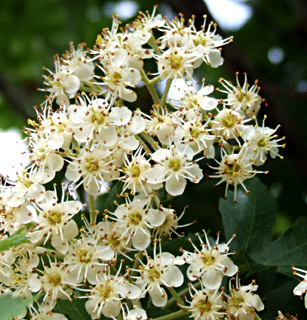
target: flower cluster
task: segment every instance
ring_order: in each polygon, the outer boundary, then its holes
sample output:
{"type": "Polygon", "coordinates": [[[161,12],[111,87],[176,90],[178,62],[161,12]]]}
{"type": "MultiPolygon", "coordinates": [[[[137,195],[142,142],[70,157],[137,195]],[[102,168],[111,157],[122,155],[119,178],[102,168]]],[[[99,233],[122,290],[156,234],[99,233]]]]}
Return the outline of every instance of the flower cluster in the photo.
{"type": "MultiPolygon", "coordinates": [[[[223,64],[221,47],[231,42],[232,38],[223,39],[217,32],[215,24],[205,22],[198,31],[192,17],[186,26],[183,16],[170,21],[155,12],[141,13],[131,25],[121,28],[119,18],[114,15],[112,28],[103,30],[92,49],[84,50],[84,43],[75,49],[72,43],[70,49],[61,57],[55,56],[55,71],[49,70],[44,83],[48,96],[40,108],[36,108],[37,120],[30,120],[25,130],[30,151],[29,163],[14,181],[4,178],[0,190],[0,226],[3,240],[20,232],[29,240],[2,253],[0,264],[0,292],[33,299],[28,310],[32,319],[65,320],[65,316],[60,314],[59,300],[85,299],[84,307],[91,318],[148,319],[143,301],[148,301],[157,307],[172,307],[174,301],[178,302],[179,316],[187,314],[194,319],[207,320],[225,318],[250,320],[264,307],[258,295],[254,294],[257,285],[241,286],[237,275],[235,286],[230,283],[228,291],[222,287],[225,280],[238,274],[238,267],[233,263],[228,243],[211,242],[206,233],[201,237],[198,233],[200,247],[191,242],[193,252],[183,248],[178,256],[165,250],[163,244],[167,238],[179,236],[180,218],[174,209],[164,206],[160,197],[162,192],[171,196],[178,196],[183,194],[189,182],[199,183],[204,176],[202,162],[206,159],[215,159],[217,166],[209,165],[215,171],[210,177],[221,179],[217,184],[226,183],[226,197],[229,184],[235,188],[234,201],[240,184],[247,191],[244,182],[258,173],[255,167],[265,164],[269,153],[272,158],[279,157],[279,148],[284,146],[274,129],[258,124],[256,117],[262,103],[257,82],[250,87],[246,74],[242,87],[237,76],[237,87],[224,79],[220,80],[226,98],[215,98],[213,84],[199,86],[193,70],[204,64],[208,67],[217,68],[223,64]],[[146,86],[152,98],[150,115],[138,108],[136,86],[146,86]],[[114,202],[114,209],[99,206],[99,196],[111,188],[116,190],[119,200],[114,202]],[[179,78],[186,81],[187,89],[178,89],[179,100],[168,100],[169,89],[179,78]],[[185,277],[189,283],[190,299],[183,300],[184,289],[178,293],[174,289],[186,286],[185,277]],[[155,73],[146,73],[146,62],[150,59],[156,61],[157,69],[155,73]],[[166,85],[161,97],[156,90],[158,85],[166,85]],[[61,189],[54,183],[56,177],[63,181],[61,189]],[[49,191],[52,181],[55,187],[49,191]]],[[[27,319],[26,311],[17,319],[27,319]]]]}

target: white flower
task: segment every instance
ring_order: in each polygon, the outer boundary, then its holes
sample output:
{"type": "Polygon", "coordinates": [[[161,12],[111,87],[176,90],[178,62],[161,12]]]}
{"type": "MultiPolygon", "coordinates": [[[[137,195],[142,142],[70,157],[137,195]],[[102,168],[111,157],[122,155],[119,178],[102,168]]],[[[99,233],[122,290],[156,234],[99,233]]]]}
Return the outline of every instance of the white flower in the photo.
{"type": "Polygon", "coordinates": [[[143,62],[136,56],[129,56],[126,50],[122,48],[118,48],[115,54],[110,56],[109,60],[105,64],[104,68],[100,66],[99,67],[104,71],[105,75],[101,84],[106,86],[106,89],[109,90],[109,95],[115,99],[118,97],[126,101],[133,102],[137,99],[136,93],[126,87],[135,87],[141,80],[140,70],[141,70],[143,66],[143,62]]]}
{"type": "Polygon", "coordinates": [[[116,130],[117,126],[124,125],[128,123],[131,117],[132,113],[127,107],[112,107],[106,100],[99,98],[100,99],[94,98],[92,101],[88,99],[88,106],[85,98],[79,98],[80,104],[72,105],[68,108],[68,112],[71,122],[71,127],[74,132],[74,138],[79,142],[87,142],[94,138],[106,147],[114,146],[118,139],[116,130]]]}
{"type": "Polygon", "coordinates": [[[126,311],[123,315],[123,319],[126,320],[147,320],[148,318],[147,314],[145,310],[138,308],[134,308],[136,309],[129,310],[128,309],[126,314],[126,311]]]}
{"type": "Polygon", "coordinates": [[[135,284],[142,288],[142,293],[146,290],[149,294],[153,304],[158,307],[162,307],[166,304],[168,299],[167,294],[163,286],[168,287],[179,287],[183,284],[184,278],[179,268],[175,264],[175,257],[171,254],[167,252],[162,252],[156,256],[156,244],[154,247],[154,257],[153,259],[147,255],[147,264],[141,263],[140,270],[141,274],[140,277],[137,277],[135,284]]]}
{"type": "Polygon", "coordinates": [[[49,257],[49,263],[50,267],[47,266],[47,264],[44,264],[44,271],[39,270],[42,274],[39,278],[42,284],[41,291],[46,292],[43,299],[45,303],[49,303],[53,304],[57,299],[69,299],[72,292],[67,280],[67,273],[65,269],[65,265],[61,264],[61,262],[51,262],[49,257]]]}
{"type": "Polygon", "coordinates": [[[239,136],[243,135],[244,126],[245,122],[249,122],[249,119],[245,120],[243,116],[238,112],[230,109],[227,109],[224,104],[223,109],[217,114],[215,118],[211,120],[213,132],[217,135],[222,137],[227,140],[230,139],[235,139],[240,146],[241,144],[238,138],[239,136]]]}
{"type": "Polygon", "coordinates": [[[202,171],[197,164],[192,160],[195,153],[188,145],[179,144],[177,145],[171,145],[170,149],[160,149],[153,153],[151,157],[157,164],[150,169],[146,175],[149,183],[159,183],[166,181],[165,187],[168,193],[174,196],[180,195],[183,193],[187,183],[187,179],[194,183],[198,183],[202,179],[203,175],[202,171]]]}
{"type": "Polygon", "coordinates": [[[304,303],[306,310],[307,308],[307,271],[298,268],[292,267],[292,270],[294,270],[294,275],[300,276],[300,277],[304,279],[294,288],[293,293],[294,295],[303,296],[305,293],[304,303]],[[299,272],[301,273],[297,273],[297,271],[299,272]]]}
{"type": "Polygon", "coordinates": [[[184,78],[186,74],[188,79],[192,79],[193,70],[199,66],[199,63],[196,63],[197,57],[193,52],[189,51],[185,48],[181,47],[172,47],[165,51],[164,51],[162,55],[156,57],[158,65],[158,73],[162,79],[179,79],[184,78]]]}
{"type": "Polygon", "coordinates": [[[151,197],[146,197],[142,194],[137,196],[130,202],[129,198],[126,198],[126,203],[121,205],[115,210],[113,214],[116,218],[117,225],[120,226],[126,227],[125,231],[123,232],[122,237],[127,238],[127,243],[131,238],[133,247],[139,250],[145,250],[149,245],[151,241],[150,234],[149,230],[162,224],[165,218],[163,214],[158,210],[148,209],[151,201],[151,197]]]}
{"type": "Polygon", "coordinates": [[[37,255],[33,255],[30,259],[26,256],[21,255],[23,256],[19,256],[19,261],[12,266],[13,274],[10,275],[10,288],[15,289],[11,296],[17,297],[22,296],[26,299],[28,298],[32,298],[32,294],[40,290],[42,285],[38,274],[33,271],[38,267],[39,260],[37,255]]]}
{"type": "Polygon", "coordinates": [[[236,285],[231,287],[231,279],[229,285],[229,293],[227,296],[227,312],[231,318],[233,317],[237,319],[244,320],[253,320],[255,316],[255,310],[260,311],[264,309],[264,306],[259,296],[253,292],[256,291],[258,287],[254,282],[254,281],[250,284],[246,286],[241,286],[239,279],[237,274],[236,279],[236,285]]]}
{"type": "Polygon", "coordinates": [[[44,243],[51,237],[51,243],[55,249],[64,254],[68,252],[69,245],[68,241],[73,240],[78,234],[78,228],[76,222],[71,218],[81,210],[82,204],[78,201],[63,201],[64,199],[59,203],[58,202],[57,196],[55,191],[47,191],[44,199],[36,206],[39,212],[37,220],[37,225],[35,229],[30,232],[30,237],[32,242],[38,242],[46,236],[44,243]]]}
{"type": "Polygon", "coordinates": [[[180,107],[185,109],[185,112],[197,111],[198,110],[206,111],[210,111],[216,108],[218,104],[218,100],[214,98],[208,97],[208,95],[212,93],[214,90],[214,86],[212,85],[205,86],[203,81],[201,90],[198,90],[191,85],[188,86],[188,90],[185,90],[181,93],[184,95],[180,98],[179,104],[180,102],[180,107]]]}
{"type": "Polygon", "coordinates": [[[144,44],[147,43],[150,38],[151,38],[152,34],[152,29],[162,27],[165,23],[165,19],[161,16],[163,15],[159,14],[155,16],[157,6],[154,6],[154,8],[152,13],[151,16],[147,10],[145,14],[141,12],[141,15],[132,23],[131,28],[133,32],[132,34],[134,39],[139,39],[143,45],[144,44]]]}
{"type": "MultiPolygon", "coordinates": [[[[189,264],[187,271],[187,275],[190,280],[194,281],[200,278],[204,287],[211,290],[215,290],[219,288],[221,284],[223,276],[233,276],[238,270],[238,268],[228,256],[230,255],[228,246],[233,238],[232,238],[225,244],[219,244],[219,233],[214,247],[210,245],[206,232],[204,232],[206,240],[206,245],[201,239],[199,235],[198,236],[201,246],[201,250],[198,249],[193,243],[191,239],[190,240],[195,252],[190,252],[183,250],[182,262],[189,264]]],[[[177,258],[178,263],[180,263],[180,258],[177,258]]]]}
{"type": "Polygon", "coordinates": [[[183,142],[189,145],[193,150],[195,154],[201,152],[208,158],[213,158],[215,154],[215,150],[213,144],[215,136],[209,134],[210,130],[208,127],[208,123],[203,124],[201,120],[193,118],[195,119],[187,120],[185,121],[182,126],[178,126],[174,135],[182,137],[183,142]]]}
{"type": "Polygon", "coordinates": [[[185,210],[182,213],[178,218],[176,211],[173,209],[169,208],[165,208],[161,206],[159,208],[159,212],[163,214],[165,218],[164,217],[164,222],[159,226],[155,228],[155,230],[156,238],[160,238],[162,235],[171,237],[172,233],[174,233],[178,236],[180,236],[176,231],[177,228],[185,227],[188,225],[183,225],[179,226],[178,224],[179,220],[183,217],[185,210]]]}
{"type": "Polygon", "coordinates": [[[156,135],[161,143],[161,144],[166,145],[170,145],[170,144],[174,138],[175,129],[178,124],[178,113],[169,112],[166,108],[161,107],[158,105],[154,105],[151,114],[150,119],[147,120],[146,132],[151,135],[156,135]]]}
{"type": "Polygon", "coordinates": [[[11,201],[11,196],[15,194],[9,189],[0,189],[0,231],[5,233],[7,232],[12,235],[18,230],[26,224],[33,221],[33,216],[32,212],[28,209],[29,202],[25,201],[17,206],[15,204],[9,205],[11,201]]]}
{"type": "Polygon", "coordinates": [[[45,135],[45,134],[42,135],[38,133],[29,138],[29,147],[32,152],[29,158],[32,163],[30,169],[34,168],[35,166],[44,170],[54,171],[56,172],[60,171],[63,167],[64,161],[58,150],[63,146],[64,141],[64,137],[60,134],[54,132],[50,136],[49,134],[45,135]]]}
{"type": "Polygon", "coordinates": [[[214,68],[216,68],[223,64],[224,59],[221,56],[221,51],[220,47],[231,42],[232,41],[232,37],[227,38],[223,40],[220,35],[216,34],[216,23],[211,22],[207,28],[207,30],[205,29],[206,19],[204,21],[201,32],[196,30],[194,24],[194,20],[193,18],[191,28],[193,31],[192,35],[193,43],[195,47],[194,52],[198,54],[206,63],[214,68]]]}
{"type": "Polygon", "coordinates": [[[112,318],[117,317],[121,310],[121,300],[126,298],[127,299],[136,299],[141,295],[141,290],[136,286],[130,283],[123,278],[125,277],[119,277],[118,275],[112,276],[106,271],[99,274],[97,278],[97,285],[90,290],[90,294],[88,296],[89,300],[85,302],[85,307],[88,313],[91,315],[92,319],[99,319],[102,313],[106,318],[112,318]]]}
{"type": "Polygon", "coordinates": [[[94,64],[87,56],[88,51],[83,51],[83,45],[85,44],[79,44],[77,49],[76,51],[74,47],[72,42],[70,45],[70,50],[68,55],[65,55],[63,60],[62,60],[66,70],[71,74],[75,75],[76,76],[81,80],[79,81],[88,81],[92,79],[93,77],[95,65],[94,64]]]}
{"type": "Polygon", "coordinates": [[[119,174],[117,167],[113,165],[114,160],[115,160],[112,156],[112,152],[98,145],[99,146],[95,146],[93,150],[89,150],[86,146],[80,150],[79,154],[77,158],[73,158],[73,161],[70,161],[65,174],[66,179],[75,183],[80,182],[75,186],[76,190],[83,183],[85,190],[88,194],[94,195],[98,195],[101,191],[101,186],[105,184],[106,181],[111,181],[117,178],[119,174]]]}
{"type": "Polygon", "coordinates": [[[235,110],[242,113],[246,112],[246,115],[250,118],[257,115],[260,109],[262,101],[264,101],[258,93],[260,89],[258,85],[258,80],[255,81],[254,85],[250,86],[247,80],[247,76],[244,72],[244,81],[243,86],[240,85],[238,77],[239,73],[237,71],[236,76],[237,86],[232,85],[232,83],[223,79],[218,80],[224,87],[227,91],[221,90],[220,91],[228,94],[228,98],[224,100],[225,103],[235,110]]]}
{"type": "Polygon", "coordinates": [[[279,147],[285,148],[285,144],[278,144],[286,138],[284,137],[277,139],[275,138],[279,137],[275,134],[279,126],[274,129],[269,128],[264,126],[265,116],[261,127],[257,126],[248,126],[244,128],[244,134],[242,137],[246,143],[245,148],[247,148],[246,152],[253,162],[254,165],[259,166],[263,164],[267,159],[268,152],[273,159],[277,156],[283,159],[283,157],[279,155],[279,147]]]}
{"type": "Polygon", "coordinates": [[[224,303],[222,299],[222,293],[220,293],[216,290],[210,290],[203,288],[197,291],[191,284],[190,291],[192,301],[190,302],[190,306],[184,306],[191,314],[190,318],[197,320],[213,320],[220,319],[224,318],[225,312],[223,311],[224,307],[224,303]]]}
{"type": "Polygon", "coordinates": [[[95,234],[98,239],[98,243],[104,247],[108,247],[112,250],[115,257],[122,255],[129,259],[131,258],[125,253],[131,251],[131,242],[130,235],[124,236],[123,235],[127,230],[126,226],[121,223],[112,222],[108,221],[103,221],[98,223],[96,227],[95,234]]]}
{"type": "Polygon", "coordinates": [[[68,105],[69,101],[69,98],[73,97],[76,94],[80,87],[81,82],[78,76],[71,74],[61,63],[58,57],[56,57],[54,62],[55,66],[55,73],[46,68],[50,75],[48,76],[44,76],[45,79],[44,84],[49,87],[44,90],[50,92],[50,100],[53,101],[56,97],[56,101],[60,106],[64,101],[64,105],[68,105]]]}
{"type": "Polygon", "coordinates": [[[150,161],[146,159],[144,154],[141,154],[143,148],[139,147],[135,154],[131,156],[131,160],[126,156],[125,164],[122,170],[125,175],[119,179],[124,182],[123,193],[126,189],[130,189],[133,194],[137,193],[135,192],[144,193],[146,196],[152,190],[156,190],[162,187],[162,184],[149,184],[146,177],[146,173],[151,167],[150,161]]]}
{"type": "Polygon", "coordinates": [[[221,179],[216,185],[226,182],[225,199],[227,198],[227,194],[229,185],[234,185],[234,201],[236,201],[237,189],[238,185],[241,185],[248,194],[249,192],[244,185],[244,181],[253,177],[258,173],[266,173],[268,172],[257,171],[253,169],[251,160],[246,154],[246,149],[242,148],[239,153],[235,154],[235,153],[228,155],[224,149],[222,149],[222,158],[220,162],[216,160],[219,165],[218,167],[214,167],[210,166],[210,168],[217,170],[214,174],[209,177],[214,178],[219,178],[221,179]]]}
{"type": "Polygon", "coordinates": [[[23,171],[22,174],[17,176],[17,180],[16,184],[10,187],[11,195],[8,201],[8,205],[13,207],[17,207],[21,205],[26,201],[33,202],[40,202],[44,198],[45,192],[45,188],[43,184],[47,183],[52,180],[53,180],[55,173],[54,171],[50,172],[47,170],[35,169],[32,171],[23,171]]]}
{"type": "Polygon", "coordinates": [[[95,240],[91,237],[84,237],[81,239],[79,239],[71,245],[64,259],[64,263],[68,266],[67,270],[68,274],[67,280],[73,283],[79,283],[84,280],[88,280],[91,284],[95,284],[97,280],[96,279],[97,272],[102,270],[105,265],[104,261],[111,260],[114,256],[114,251],[108,246],[98,245],[98,239],[95,240]]]}

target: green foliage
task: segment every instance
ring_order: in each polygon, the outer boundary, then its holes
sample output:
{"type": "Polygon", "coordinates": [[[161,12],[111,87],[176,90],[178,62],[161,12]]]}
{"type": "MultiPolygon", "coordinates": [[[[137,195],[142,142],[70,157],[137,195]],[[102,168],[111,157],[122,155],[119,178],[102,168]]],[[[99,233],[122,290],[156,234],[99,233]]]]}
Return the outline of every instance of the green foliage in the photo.
{"type": "Polygon", "coordinates": [[[11,294],[7,293],[0,296],[0,320],[9,320],[26,313],[26,307],[32,302],[32,298],[26,299],[25,299],[21,297],[17,297],[13,298],[11,294]]]}
{"type": "Polygon", "coordinates": [[[29,237],[26,235],[22,234],[22,231],[25,229],[20,229],[20,230],[16,232],[16,233],[9,237],[0,241],[0,253],[5,251],[12,247],[15,247],[22,244],[29,242],[29,237]]]}
{"type": "Polygon", "coordinates": [[[247,188],[252,192],[248,195],[242,190],[238,191],[237,203],[233,203],[233,192],[229,192],[229,197],[227,201],[220,199],[219,206],[225,230],[226,238],[230,238],[235,232],[236,237],[231,244],[231,248],[239,252],[233,259],[243,274],[255,277],[260,285],[260,296],[264,299],[265,309],[260,315],[262,319],[271,319],[276,313],[277,308],[276,301],[276,293],[286,289],[287,287],[288,294],[281,294],[278,299],[284,299],[284,301],[279,303],[285,312],[301,313],[303,315],[303,307],[295,303],[294,309],[291,292],[298,282],[291,277],[292,273],[291,266],[295,265],[297,267],[307,265],[307,221],[306,217],[301,217],[296,224],[276,240],[272,240],[272,232],[275,224],[277,207],[276,202],[266,187],[256,178],[246,183],[247,188]]]}
{"type": "Polygon", "coordinates": [[[80,299],[78,299],[70,301],[68,300],[58,300],[57,304],[57,308],[60,312],[66,316],[68,316],[70,320],[87,320],[89,319],[89,315],[86,310],[84,306],[85,301],[80,299]]]}

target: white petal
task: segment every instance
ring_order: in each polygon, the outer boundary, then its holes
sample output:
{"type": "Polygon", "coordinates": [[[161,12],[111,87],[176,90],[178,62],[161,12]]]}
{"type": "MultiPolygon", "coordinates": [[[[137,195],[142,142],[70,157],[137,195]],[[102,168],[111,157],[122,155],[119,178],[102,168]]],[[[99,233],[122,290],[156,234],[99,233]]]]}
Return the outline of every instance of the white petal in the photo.
{"type": "Polygon", "coordinates": [[[146,219],[150,224],[151,226],[156,227],[157,227],[163,224],[165,220],[165,215],[160,210],[156,209],[149,209],[147,215],[146,214],[146,219]]]}
{"type": "Polygon", "coordinates": [[[230,277],[237,273],[238,271],[238,267],[234,264],[232,260],[227,257],[222,263],[227,269],[223,274],[228,276],[230,277]]]}
{"type": "Polygon", "coordinates": [[[145,250],[150,244],[151,240],[149,231],[143,229],[143,231],[139,229],[137,229],[137,230],[132,238],[132,243],[134,248],[138,250],[145,250]]]}
{"type": "Polygon", "coordinates": [[[64,162],[63,158],[59,155],[54,153],[50,153],[47,157],[46,160],[46,164],[51,171],[55,171],[57,172],[59,171],[63,168],[64,162]]]}
{"type": "Polygon", "coordinates": [[[38,275],[36,274],[32,274],[28,281],[29,287],[31,290],[31,292],[38,292],[41,288],[42,284],[40,280],[38,279],[38,275]]]}
{"type": "Polygon", "coordinates": [[[101,311],[104,316],[109,318],[113,318],[118,316],[120,312],[121,308],[120,303],[120,301],[116,300],[112,300],[105,302],[105,305],[103,306],[101,311]]]}
{"type": "Polygon", "coordinates": [[[120,126],[121,125],[127,124],[130,121],[132,113],[127,107],[113,107],[111,110],[109,117],[110,121],[111,121],[116,125],[120,126]]]}
{"type": "Polygon", "coordinates": [[[116,128],[113,126],[109,126],[111,127],[101,128],[99,133],[96,137],[98,142],[99,142],[106,146],[107,147],[109,147],[115,144],[117,140],[118,137],[117,136],[116,128]]]}
{"type": "Polygon", "coordinates": [[[202,281],[204,285],[207,289],[214,290],[219,288],[221,284],[222,280],[222,276],[220,272],[220,271],[219,271],[212,268],[208,269],[204,272],[202,277],[202,281]]]}
{"type": "Polygon", "coordinates": [[[216,108],[218,104],[218,100],[213,98],[208,97],[204,97],[200,104],[200,108],[204,110],[212,110],[216,108]]]}
{"type": "Polygon", "coordinates": [[[173,196],[177,196],[182,194],[184,192],[187,182],[185,178],[179,178],[179,180],[177,180],[175,176],[171,176],[166,182],[165,186],[168,193],[173,196]]]}
{"type": "Polygon", "coordinates": [[[164,288],[163,288],[156,284],[153,287],[149,292],[149,294],[152,300],[153,305],[157,306],[158,307],[162,307],[166,305],[168,298],[164,288]]]}
{"type": "Polygon", "coordinates": [[[219,50],[215,49],[216,50],[210,50],[209,54],[208,55],[209,61],[211,62],[211,66],[214,68],[216,68],[223,64],[224,59],[221,56],[221,52],[219,50]]]}
{"type": "Polygon", "coordinates": [[[79,90],[80,86],[80,81],[78,77],[74,75],[70,75],[64,80],[63,85],[65,89],[66,93],[70,94],[74,94],[79,90]]]}
{"type": "Polygon", "coordinates": [[[68,242],[64,237],[63,242],[60,235],[56,235],[54,233],[51,242],[52,246],[58,251],[63,254],[65,254],[67,253],[69,248],[68,242]]]}
{"type": "Polygon", "coordinates": [[[163,281],[169,286],[172,287],[178,287],[182,285],[184,281],[184,278],[181,272],[178,267],[174,266],[170,267],[162,276],[163,281]]]}

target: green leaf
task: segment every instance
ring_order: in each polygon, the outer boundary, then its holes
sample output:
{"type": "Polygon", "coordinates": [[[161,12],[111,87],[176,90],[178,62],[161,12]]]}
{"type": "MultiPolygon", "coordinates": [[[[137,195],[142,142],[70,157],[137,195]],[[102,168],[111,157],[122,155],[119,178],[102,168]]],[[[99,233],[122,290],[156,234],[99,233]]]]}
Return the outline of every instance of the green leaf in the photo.
{"type": "Polygon", "coordinates": [[[272,233],[275,221],[276,211],[276,203],[266,187],[256,179],[247,184],[247,188],[252,192],[248,195],[239,190],[236,205],[232,201],[232,194],[228,195],[230,199],[226,201],[220,200],[219,207],[221,212],[227,239],[236,232],[237,236],[231,244],[236,251],[242,250],[253,260],[249,263],[254,267],[254,272],[263,268],[270,269],[276,268],[276,271],[289,275],[292,275],[291,266],[307,266],[307,217],[301,217],[296,224],[275,241],[272,241],[272,233]]]}
{"type": "Polygon", "coordinates": [[[85,308],[85,301],[80,299],[77,299],[72,301],[66,300],[58,300],[57,303],[57,308],[62,314],[66,315],[72,320],[87,320],[91,319],[90,315],[88,313],[85,308]]]}
{"type": "Polygon", "coordinates": [[[28,235],[21,234],[21,233],[23,229],[21,229],[11,236],[7,238],[0,241],[0,252],[6,251],[7,250],[12,247],[15,247],[24,243],[30,242],[29,239],[28,235]]]}
{"type": "Polygon", "coordinates": [[[25,312],[27,311],[25,310],[32,301],[32,298],[24,299],[20,297],[13,298],[11,294],[8,293],[1,296],[0,297],[0,308],[1,312],[0,313],[0,320],[9,320],[15,317],[20,316],[25,312]]]}
{"type": "Polygon", "coordinates": [[[228,200],[221,199],[219,202],[219,208],[222,215],[223,224],[225,229],[225,233],[226,239],[230,239],[233,234],[237,236],[231,244],[231,248],[238,251],[241,249],[245,249],[249,252],[259,250],[266,246],[271,241],[272,233],[276,218],[277,204],[266,187],[256,178],[254,178],[246,183],[247,190],[250,190],[250,194],[246,194],[243,190],[239,190],[237,196],[237,203],[233,203],[233,192],[229,192],[228,200]]]}
{"type": "Polygon", "coordinates": [[[307,267],[307,217],[302,217],[297,220],[295,225],[286,232],[279,238],[272,242],[267,244],[265,250],[261,250],[253,252],[252,256],[254,260],[263,265],[270,266],[278,266],[277,271],[290,275],[292,274],[291,267],[293,265],[297,267],[302,266],[307,267]]]}

